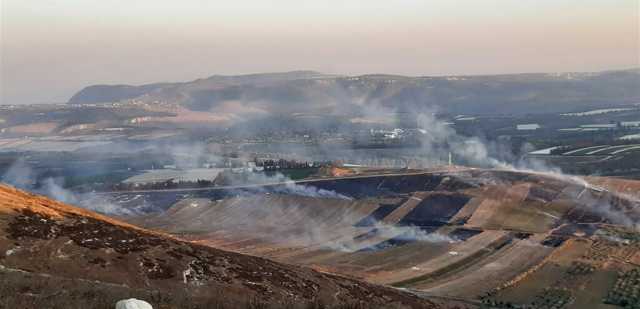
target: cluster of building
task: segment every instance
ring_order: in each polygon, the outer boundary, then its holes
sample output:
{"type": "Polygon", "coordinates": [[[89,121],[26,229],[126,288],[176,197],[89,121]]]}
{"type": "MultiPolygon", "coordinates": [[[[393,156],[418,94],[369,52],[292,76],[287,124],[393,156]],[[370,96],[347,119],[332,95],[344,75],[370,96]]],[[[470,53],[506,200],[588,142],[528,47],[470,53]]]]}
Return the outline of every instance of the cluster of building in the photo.
{"type": "Polygon", "coordinates": [[[421,129],[393,128],[395,129],[371,129],[367,131],[361,131],[354,135],[353,144],[356,147],[370,148],[387,147],[405,147],[420,146],[423,135],[427,132],[421,129]]]}

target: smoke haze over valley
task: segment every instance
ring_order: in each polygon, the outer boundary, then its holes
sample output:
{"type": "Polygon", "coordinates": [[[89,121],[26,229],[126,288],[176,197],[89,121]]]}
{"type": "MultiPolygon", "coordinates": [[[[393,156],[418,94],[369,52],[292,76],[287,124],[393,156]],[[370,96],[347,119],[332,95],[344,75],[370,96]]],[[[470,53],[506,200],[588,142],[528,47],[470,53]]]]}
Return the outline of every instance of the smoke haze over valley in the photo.
{"type": "Polygon", "coordinates": [[[150,1],[61,1],[6,0],[0,2],[0,308],[291,309],[584,309],[635,309],[640,302],[640,9],[638,0],[479,1],[415,0],[150,1]]]}

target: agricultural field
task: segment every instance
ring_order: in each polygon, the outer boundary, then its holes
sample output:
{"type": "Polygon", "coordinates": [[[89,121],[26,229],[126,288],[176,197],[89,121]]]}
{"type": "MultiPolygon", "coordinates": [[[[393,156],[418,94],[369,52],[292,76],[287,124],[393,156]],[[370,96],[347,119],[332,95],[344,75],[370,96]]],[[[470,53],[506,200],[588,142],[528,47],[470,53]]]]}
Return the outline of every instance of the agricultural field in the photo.
{"type": "Polygon", "coordinates": [[[483,296],[482,300],[485,307],[490,308],[567,308],[571,309],[588,308],[635,308],[638,287],[638,268],[633,259],[640,254],[640,247],[636,233],[622,230],[605,228],[594,236],[566,241],[529,274],[505,288],[497,289],[483,296]]]}
{"type": "MultiPolygon", "coordinates": [[[[166,212],[143,218],[133,219],[135,223],[204,244],[251,255],[255,255],[382,284],[449,299],[461,299],[487,308],[611,308],[604,301],[618,279],[618,274],[640,260],[640,237],[634,232],[612,224],[612,219],[586,209],[606,202],[630,213],[637,211],[631,206],[638,201],[624,196],[616,196],[602,188],[589,189],[580,184],[545,174],[531,174],[509,171],[461,169],[448,172],[351,178],[305,181],[305,188],[266,188],[256,191],[233,192],[227,196],[223,192],[192,194],[189,198],[168,204],[166,212]],[[336,195],[312,196],[310,192],[324,192],[329,189],[336,195]]],[[[609,187],[622,189],[637,186],[636,182],[628,181],[623,184],[611,183],[609,187]]]]}
{"type": "Polygon", "coordinates": [[[612,289],[607,295],[605,299],[605,303],[632,309],[640,308],[640,268],[636,268],[620,273],[612,289]]]}

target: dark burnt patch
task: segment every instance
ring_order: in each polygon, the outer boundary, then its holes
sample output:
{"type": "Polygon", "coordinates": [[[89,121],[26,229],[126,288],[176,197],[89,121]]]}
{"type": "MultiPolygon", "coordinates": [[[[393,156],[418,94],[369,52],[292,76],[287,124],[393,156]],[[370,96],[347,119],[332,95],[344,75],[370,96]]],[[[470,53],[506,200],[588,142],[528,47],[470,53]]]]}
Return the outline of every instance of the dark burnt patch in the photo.
{"type": "Polygon", "coordinates": [[[448,235],[452,237],[452,238],[463,241],[465,241],[470,238],[483,232],[482,230],[476,229],[471,229],[465,228],[459,227],[461,228],[457,228],[448,235]]]}
{"type": "Polygon", "coordinates": [[[420,203],[398,222],[399,225],[404,226],[414,226],[425,227],[432,226],[436,227],[444,225],[470,200],[469,196],[463,194],[443,192],[434,192],[423,199],[420,203]]]}
{"type": "Polygon", "coordinates": [[[39,214],[27,209],[25,209],[10,222],[6,230],[10,237],[17,240],[26,238],[45,239],[55,239],[61,237],[68,237],[76,244],[83,247],[91,249],[101,249],[110,248],[121,254],[146,250],[151,247],[162,246],[166,243],[165,239],[138,231],[107,223],[93,218],[71,215],[63,220],[58,220],[39,214]]]}
{"type": "Polygon", "coordinates": [[[380,204],[378,208],[369,215],[365,217],[355,224],[354,226],[359,227],[368,227],[373,226],[379,221],[383,219],[395,210],[405,202],[406,202],[408,198],[403,198],[399,203],[391,204],[380,204]]]}
{"type": "Polygon", "coordinates": [[[569,237],[557,235],[550,235],[545,238],[541,243],[543,246],[550,247],[558,247],[564,243],[568,238],[569,237]]]}
{"type": "Polygon", "coordinates": [[[530,238],[531,235],[532,237],[532,233],[524,232],[517,232],[513,233],[513,236],[518,239],[522,240],[530,238]]]}
{"type": "Polygon", "coordinates": [[[6,230],[10,237],[17,240],[25,238],[48,239],[53,239],[58,237],[61,231],[60,227],[53,219],[43,216],[28,209],[24,209],[20,215],[15,216],[13,221],[9,222],[8,226],[6,230]]]}
{"type": "MultiPolygon", "coordinates": [[[[340,194],[356,198],[388,196],[397,196],[400,194],[407,194],[418,191],[432,191],[439,185],[443,177],[439,175],[429,174],[421,174],[417,175],[397,175],[375,176],[362,178],[342,179],[311,181],[306,183],[307,185],[326,190],[334,191],[340,194]]],[[[269,186],[266,186],[265,189],[269,190],[269,186]]]]}

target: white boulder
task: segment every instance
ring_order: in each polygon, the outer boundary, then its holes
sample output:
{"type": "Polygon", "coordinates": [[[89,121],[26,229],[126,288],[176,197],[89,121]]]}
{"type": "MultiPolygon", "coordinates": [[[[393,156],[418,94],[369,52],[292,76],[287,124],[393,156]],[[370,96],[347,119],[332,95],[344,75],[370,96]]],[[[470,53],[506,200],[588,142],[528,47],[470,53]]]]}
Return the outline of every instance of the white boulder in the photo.
{"type": "Polygon", "coordinates": [[[130,298],[132,299],[121,300],[116,303],[115,309],[153,309],[151,305],[145,301],[136,299],[134,298],[130,298]]]}

